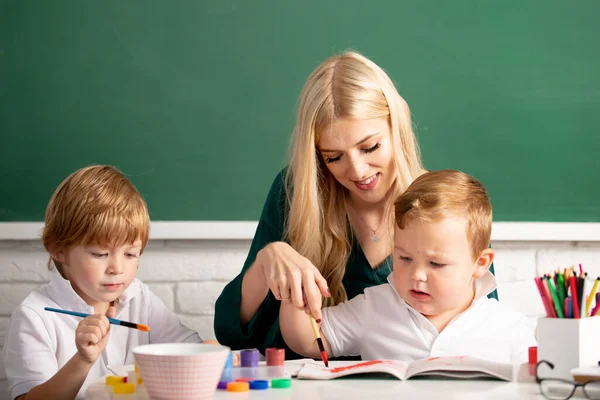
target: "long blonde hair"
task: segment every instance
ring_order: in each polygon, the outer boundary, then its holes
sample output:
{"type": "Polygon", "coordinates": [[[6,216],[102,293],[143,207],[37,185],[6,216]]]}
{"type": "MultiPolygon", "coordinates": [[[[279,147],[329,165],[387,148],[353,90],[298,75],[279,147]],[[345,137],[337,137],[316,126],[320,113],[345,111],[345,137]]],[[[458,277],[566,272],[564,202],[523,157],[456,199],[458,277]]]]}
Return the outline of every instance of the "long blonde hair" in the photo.
{"type": "Polygon", "coordinates": [[[325,306],[337,304],[348,299],[342,282],[351,247],[346,204],[347,191],[329,172],[317,151],[316,144],[322,131],[338,118],[358,119],[387,118],[391,127],[395,169],[398,174],[392,185],[385,216],[391,228],[393,221],[393,202],[423,170],[419,150],[412,127],[409,107],[396,90],[392,81],[382,69],[365,57],[353,51],[330,57],[313,71],[306,82],[300,96],[297,119],[290,146],[290,163],[285,179],[289,208],[283,236],[294,249],[313,263],[327,280],[332,297],[323,301],[325,306]]]}

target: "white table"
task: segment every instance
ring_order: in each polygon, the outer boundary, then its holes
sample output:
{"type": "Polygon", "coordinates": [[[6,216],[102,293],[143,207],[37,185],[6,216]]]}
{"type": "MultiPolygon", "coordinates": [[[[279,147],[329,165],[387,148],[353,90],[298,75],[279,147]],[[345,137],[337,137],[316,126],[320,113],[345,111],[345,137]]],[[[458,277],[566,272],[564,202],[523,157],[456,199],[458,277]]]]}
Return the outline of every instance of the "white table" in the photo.
{"type": "MultiPolygon", "coordinates": [[[[394,399],[430,399],[441,400],[458,399],[462,400],[477,399],[545,399],[540,393],[538,385],[534,383],[525,383],[494,381],[460,380],[443,380],[425,379],[402,381],[394,379],[340,379],[328,381],[319,381],[297,380],[293,379],[292,389],[270,389],[259,391],[252,390],[246,393],[231,393],[218,389],[213,399],[233,400],[248,399],[296,399],[300,400],[343,399],[371,399],[375,400],[394,399]]],[[[114,395],[113,400],[146,400],[151,399],[139,390],[135,395],[114,395]]],[[[102,397],[89,396],[95,389],[91,386],[85,399],[97,400],[102,397]]],[[[112,399],[109,395],[104,399],[112,399]]]]}
{"type": "MultiPolygon", "coordinates": [[[[293,380],[291,389],[270,389],[259,391],[252,390],[245,393],[231,393],[218,389],[213,399],[233,400],[250,399],[296,399],[300,400],[343,399],[368,399],[372,400],[399,399],[430,399],[441,400],[458,399],[462,400],[477,399],[544,399],[540,392],[537,384],[529,382],[508,382],[489,380],[456,380],[416,379],[405,381],[391,379],[340,379],[327,381],[301,380],[293,380]]],[[[139,391],[134,395],[116,395],[112,398],[116,400],[146,400],[150,398],[143,391],[139,391]]],[[[92,391],[103,389],[104,383],[99,383],[90,387],[86,396],[86,400],[98,400],[102,397],[92,396],[92,391]]],[[[105,399],[111,399],[109,394],[105,399]]]]}

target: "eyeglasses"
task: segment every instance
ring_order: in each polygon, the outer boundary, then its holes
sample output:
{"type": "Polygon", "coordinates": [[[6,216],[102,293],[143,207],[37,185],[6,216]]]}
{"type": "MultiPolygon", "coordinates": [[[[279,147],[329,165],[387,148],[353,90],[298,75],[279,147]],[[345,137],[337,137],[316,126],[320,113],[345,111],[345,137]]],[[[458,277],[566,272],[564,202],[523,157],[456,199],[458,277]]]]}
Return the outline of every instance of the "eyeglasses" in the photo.
{"type": "Polygon", "coordinates": [[[541,393],[546,398],[552,400],[566,400],[571,398],[575,392],[577,388],[581,388],[586,398],[596,400],[596,399],[600,400],[600,380],[589,381],[583,384],[567,380],[555,378],[540,378],[538,374],[539,366],[542,364],[546,364],[552,369],[554,369],[554,364],[545,360],[540,360],[536,366],[536,381],[540,386],[541,393]]]}

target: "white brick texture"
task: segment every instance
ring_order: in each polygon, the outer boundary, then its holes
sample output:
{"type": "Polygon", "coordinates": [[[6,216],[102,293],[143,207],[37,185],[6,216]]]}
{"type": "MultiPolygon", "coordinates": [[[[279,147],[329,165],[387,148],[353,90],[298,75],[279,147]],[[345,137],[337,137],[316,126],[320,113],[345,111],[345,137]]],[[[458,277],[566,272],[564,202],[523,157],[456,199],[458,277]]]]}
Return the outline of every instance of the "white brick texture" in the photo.
{"type": "Polygon", "coordinates": [[[216,280],[229,281],[239,273],[244,262],[250,245],[250,241],[231,241],[231,245],[227,246],[228,242],[218,241],[173,241],[159,247],[151,244],[141,256],[138,277],[145,282],[164,282],[216,280]]]}
{"type": "Polygon", "coordinates": [[[163,302],[168,309],[174,310],[174,289],[175,285],[170,283],[166,284],[156,283],[149,283],[148,286],[153,293],[163,302]]]}
{"type": "Polygon", "coordinates": [[[494,262],[495,274],[498,283],[513,282],[528,280],[534,280],[536,269],[536,251],[533,249],[504,249],[495,249],[496,257],[494,262]]]}
{"type": "Polygon", "coordinates": [[[176,301],[179,311],[186,314],[199,315],[214,315],[214,307],[217,299],[227,282],[207,281],[205,282],[198,282],[180,283],[177,286],[176,301]]]}
{"type": "MultiPolygon", "coordinates": [[[[214,303],[225,285],[240,272],[251,242],[246,240],[186,240],[170,241],[160,240],[150,242],[141,258],[138,275],[169,308],[179,315],[186,324],[195,329],[206,339],[213,339],[214,303]]],[[[538,317],[543,314],[543,308],[532,278],[539,274],[581,263],[592,277],[600,276],[600,242],[503,242],[492,243],[496,253],[495,265],[500,301],[522,312],[529,317],[529,322],[533,330],[538,317]]],[[[48,257],[40,241],[0,241],[0,345],[3,344],[11,312],[32,290],[48,280],[47,263],[48,257]]],[[[0,359],[0,400],[7,398],[4,368],[0,359]]]]}
{"type": "Polygon", "coordinates": [[[600,276],[600,246],[597,248],[586,248],[574,247],[566,250],[546,249],[538,251],[537,270],[541,274],[555,270],[558,268],[562,269],[570,266],[574,266],[578,269],[579,263],[590,276],[595,277],[600,276]]]}
{"type": "Polygon", "coordinates": [[[214,317],[213,315],[203,316],[198,316],[180,315],[183,322],[189,327],[196,330],[199,334],[202,339],[215,339],[214,331],[213,327],[214,317]]]}
{"type": "Polygon", "coordinates": [[[42,250],[35,250],[29,251],[26,249],[15,250],[9,249],[2,249],[0,252],[0,282],[45,282],[48,278],[48,267],[47,269],[48,255],[42,250]]]}

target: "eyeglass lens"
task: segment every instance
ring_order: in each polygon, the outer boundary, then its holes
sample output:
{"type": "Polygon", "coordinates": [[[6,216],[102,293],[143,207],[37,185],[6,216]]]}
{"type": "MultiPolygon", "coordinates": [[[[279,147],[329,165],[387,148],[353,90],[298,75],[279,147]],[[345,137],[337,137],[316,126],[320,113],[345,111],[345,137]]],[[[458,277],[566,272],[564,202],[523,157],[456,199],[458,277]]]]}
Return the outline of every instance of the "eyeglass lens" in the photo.
{"type": "MultiPolygon", "coordinates": [[[[540,388],[543,395],[550,400],[566,400],[572,396],[574,389],[574,385],[575,384],[558,380],[546,379],[540,383],[540,388]]],[[[600,400],[600,382],[591,382],[586,384],[583,388],[584,393],[586,398],[596,400],[600,400]]]]}
{"type": "Polygon", "coordinates": [[[586,395],[589,399],[593,399],[595,400],[600,399],[600,382],[589,382],[584,386],[584,390],[586,395]]]}
{"type": "Polygon", "coordinates": [[[548,379],[544,380],[540,383],[540,388],[543,395],[547,398],[553,400],[563,400],[568,399],[571,395],[574,389],[574,385],[573,384],[557,380],[548,379]]]}

